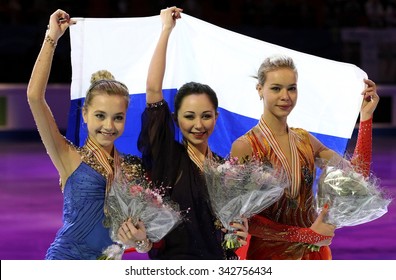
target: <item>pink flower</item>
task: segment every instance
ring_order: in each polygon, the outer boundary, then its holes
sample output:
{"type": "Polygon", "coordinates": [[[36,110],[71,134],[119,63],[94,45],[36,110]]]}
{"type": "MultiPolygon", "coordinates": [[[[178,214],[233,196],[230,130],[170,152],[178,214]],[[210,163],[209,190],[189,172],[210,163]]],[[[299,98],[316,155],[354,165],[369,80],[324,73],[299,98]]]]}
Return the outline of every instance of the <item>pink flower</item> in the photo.
{"type": "Polygon", "coordinates": [[[158,206],[160,206],[162,203],[163,202],[162,197],[159,193],[154,191],[150,189],[146,189],[145,192],[150,198],[152,201],[153,202],[158,206]]]}
{"type": "Polygon", "coordinates": [[[131,195],[135,196],[138,195],[143,192],[144,188],[142,186],[138,185],[134,185],[130,187],[130,191],[131,195]]]}

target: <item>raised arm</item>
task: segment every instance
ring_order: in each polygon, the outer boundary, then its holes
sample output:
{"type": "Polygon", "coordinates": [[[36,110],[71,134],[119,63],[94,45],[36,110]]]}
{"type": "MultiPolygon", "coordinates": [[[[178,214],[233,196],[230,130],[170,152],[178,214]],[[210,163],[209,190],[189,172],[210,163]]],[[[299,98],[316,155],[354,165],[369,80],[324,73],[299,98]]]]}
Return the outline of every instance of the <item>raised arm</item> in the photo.
{"type": "Polygon", "coordinates": [[[166,65],[166,56],[167,48],[169,37],[176,23],[176,20],[181,17],[180,14],[182,11],[182,9],[175,7],[165,9],[161,10],[162,31],[150,63],[146,85],[146,103],[155,103],[160,101],[163,99],[162,88],[163,81],[166,65]]]}
{"type": "Polygon", "coordinates": [[[360,114],[360,121],[358,134],[357,141],[352,159],[352,164],[356,167],[354,168],[365,176],[367,176],[370,174],[372,155],[372,126],[373,114],[377,106],[380,99],[377,92],[376,84],[372,81],[368,79],[365,79],[366,89],[362,92],[363,98],[360,114]]]}
{"type": "Polygon", "coordinates": [[[58,39],[63,35],[65,31],[70,25],[75,23],[65,11],[58,10],[50,16],[48,28],[44,41],[34,66],[28,86],[27,91],[28,102],[42,140],[49,155],[52,161],[62,177],[70,171],[68,166],[69,162],[69,148],[64,137],[60,133],[50,109],[45,99],[45,94],[51,68],[54,53],[58,39]]]}
{"type": "MultiPolygon", "coordinates": [[[[365,90],[362,92],[363,98],[360,114],[360,121],[356,146],[351,161],[352,164],[356,170],[365,176],[368,176],[370,172],[371,161],[372,157],[372,122],[373,114],[379,102],[379,97],[376,89],[376,85],[372,80],[365,79],[364,82],[366,86],[365,90]]],[[[323,159],[328,160],[332,159],[335,156],[339,156],[335,152],[325,147],[315,138],[311,136],[311,141],[316,155],[323,159]]]]}

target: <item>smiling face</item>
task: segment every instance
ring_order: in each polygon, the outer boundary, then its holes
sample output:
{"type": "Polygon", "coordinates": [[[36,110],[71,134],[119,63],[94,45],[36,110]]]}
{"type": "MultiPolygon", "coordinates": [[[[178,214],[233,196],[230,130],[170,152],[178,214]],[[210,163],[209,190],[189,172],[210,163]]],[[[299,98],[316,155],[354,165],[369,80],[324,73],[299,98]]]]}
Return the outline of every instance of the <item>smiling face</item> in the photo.
{"type": "Polygon", "coordinates": [[[259,84],[257,86],[258,91],[259,95],[263,97],[264,103],[264,118],[273,117],[280,119],[286,119],[295,106],[297,101],[297,75],[292,69],[284,67],[286,68],[280,68],[266,73],[266,79],[263,85],[259,84]]]}
{"type": "Polygon", "coordinates": [[[83,117],[84,121],[87,125],[89,136],[106,150],[110,154],[112,152],[115,140],[122,135],[125,125],[127,103],[124,97],[119,95],[109,95],[105,92],[97,92],[88,106],[83,108],[83,117]]]}
{"type": "Polygon", "coordinates": [[[184,97],[181,103],[181,105],[177,113],[177,123],[185,139],[199,150],[206,150],[208,143],[208,139],[214,129],[217,118],[217,113],[213,104],[208,95],[204,93],[198,94],[191,94],[184,97]]]}

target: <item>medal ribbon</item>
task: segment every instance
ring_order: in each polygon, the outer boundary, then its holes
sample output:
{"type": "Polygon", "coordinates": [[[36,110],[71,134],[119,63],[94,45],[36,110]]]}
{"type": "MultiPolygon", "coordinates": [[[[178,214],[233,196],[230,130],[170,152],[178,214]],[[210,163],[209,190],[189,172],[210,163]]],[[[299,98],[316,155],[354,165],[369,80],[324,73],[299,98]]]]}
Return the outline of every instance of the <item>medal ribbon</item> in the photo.
{"type": "MultiPolygon", "coordinates": [[[[196,154],[192,147],[190,146],[188,142],[184,140],[183,142],[185,146],[187,149],[188,154],[191,160],[197,165],[199,169],[203,172],[203,163],[196,154]]],[[[212,158],[212,153],[209,147],[208,145],[206,154],[205,156],[210,159],[212,158]]]]}
{"type": "MultiPolygon", "coordinates": [[[[116,149],[114,147],[114,158],[109,155],[101,146],[90,137],[88,138],[85,145],[89,151],[91,151],[98,162],[105,170],[106,172],[105,176],[106,180],[105,198],[105,202],[113,181],[116,170],[120,163],[120,157],[116,149]]],[[[107,215],[107,208],[106,203],[104,205],[104,211],[107,215]]]]}
{"type": "Polygon", "coordinates": [[[301,180],[301,176],[298,175],[301,173],[301,167],[299,159],[298,154],[296,143],[296,135],[292,130],[288,130],[289,143],[291,152],[292,166],[290,166],[285,155],[282,150],[279,144],[275,138],[273,133],[262,117],[259,122],[259,127],[265,138],[274,151],[276,155],[279,159],[283,167],[286,172],[290,185],[289,194],[289,198],[297,198],[300,186],[301,180]],[[295,174],[295,176],[292,175],[295,174]]]}

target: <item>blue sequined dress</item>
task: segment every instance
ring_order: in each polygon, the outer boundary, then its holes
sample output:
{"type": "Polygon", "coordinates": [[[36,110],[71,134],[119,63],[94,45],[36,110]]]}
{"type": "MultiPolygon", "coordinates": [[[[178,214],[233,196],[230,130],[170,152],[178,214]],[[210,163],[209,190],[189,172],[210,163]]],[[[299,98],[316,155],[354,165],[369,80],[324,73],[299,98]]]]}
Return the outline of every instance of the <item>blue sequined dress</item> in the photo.
{"type": "Polygon", "coordinates": [[[104,206],[106,179],[86,163],[82,162],[67,180],[64,189],[63,225],[58,232],[54,241],[49,248],[46,255],[45,259],[58,259],[62,260],[73,259],[96,259],[101,255],[103,250],[112,243],[109,233],[109,228],[103,227],[104,213],[104,206]]]}
{"type": "MultiPolygon", "coordinates": [[[[44,259],[75,260],[85,260],[96,259],[102,255],[103,250],[113,243],[110,237],[110,229],[102,225],[105,218],[104,210],[106,183],[105,171],[92,154],[84,147],[78,150],[82,157],[82,162],[67,180],[64,189],[63,224],[57,233],[54,241],[50,246],[44,259]]],[[[120,164],[121,172],[129,179],[142,177],[144,173],[142,167],[140,158],[128,155],[122,155],[120,164]]]]}

